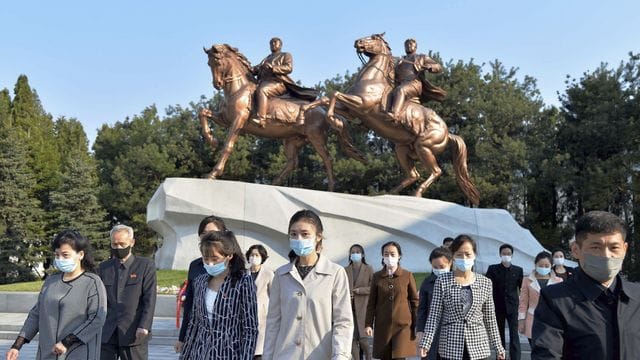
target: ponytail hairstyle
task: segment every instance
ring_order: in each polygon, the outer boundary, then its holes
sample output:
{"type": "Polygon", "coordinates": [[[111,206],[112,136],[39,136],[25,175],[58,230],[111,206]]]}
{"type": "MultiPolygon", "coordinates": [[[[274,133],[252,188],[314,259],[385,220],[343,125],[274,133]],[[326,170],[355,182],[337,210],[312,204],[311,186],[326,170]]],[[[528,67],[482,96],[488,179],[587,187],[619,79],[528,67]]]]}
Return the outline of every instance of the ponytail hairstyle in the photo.
{"type": "Polygon", "coordinates": [[[82,251],[84,255],[80,265],[84,271],[95,273],[96,269],[95,263],[91,253],[92,253],[91,246],[88,239],[75,230],[63,230],[54,237],[52,244],[52,251],[59,249],[62,245],[67,244],[76,252],[82,251]]]}
{"type": "Polygon", "coordinates": [[[202,237],[200,241],[200,250],[203,256],[206,257],[214,252],[214,250],[225,256],[233,256],[229,261],[229,275],[233,284],[241,278],[245,272],[245,260],[236,238],[232,231],[228,230],[222,231],[214,231],[206,232],[202,237]]]}

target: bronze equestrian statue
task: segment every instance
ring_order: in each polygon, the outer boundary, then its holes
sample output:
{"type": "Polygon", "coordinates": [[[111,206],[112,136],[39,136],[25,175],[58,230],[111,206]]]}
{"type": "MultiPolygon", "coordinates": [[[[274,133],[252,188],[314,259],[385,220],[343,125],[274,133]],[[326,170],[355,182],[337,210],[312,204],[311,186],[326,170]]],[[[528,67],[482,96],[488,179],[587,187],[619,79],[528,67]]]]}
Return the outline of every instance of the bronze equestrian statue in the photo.
{"type": "Polygon", "coordinates": [[[318,96],[318,91],[312,89],[299,86],[288,76],[293,70],[293,60],[291,54],[286,52],[281,52],[282,44],[282,40],[274,36],[270,41],[270,46],[271,54],[266,57],[263,61],[251,70],[259,82],[255,95],[256,103],[256,116],[250,120],[264,128],[267,120],[268,99],[277,96],[283,95],[288,92],[294,97],[311,102],[315,101],[318,96]]]}
{"type": "Polygon", "coordinates": [[[446,91],[436,86],[432,85],[424,75],[425,71],[432,73],[438,73],[442,72],[442,66],[430,57],[423,54],[417,54],[417,43],[415,39],[407,39],[404,44],[406,55],[399,59],[395,67],[395,82],[396,86],[393,92],[393,100],[389,114],[390,118],[395,121],[401,122],[400,115],[404,114],[404,106],[406,100],[412,101],[418,104],[427,102],[430,100],[442,101],[446,96],[446,91]]]}
{"type": "MultiPolygon", "coordinates": [[[[245,132],[261,137],[282,139],[287,162],[284,168],[272,183],[274,185],[281,185],[298,164],[298,153],[305,144],[310,143],[321,157],[327,173],[328,189],[333,192],[335,184],[331,158],[327,146],[328,131],[330,127],[324,109],[317,106],[321,100],[310,103],[308,99],[295,98],[287,94],[279,98],[272,98],[266,105],[266,118],[275,121],[267,121],[265,126],[248,121],[253,111],[252,106],[257,86],[253,73],[254,69],[246,58],[236,49],[224,43],[204,50],[208,57],[208,64],[211,70],[214,88],[224,92],[224,99],[218,111],[214,112],[208,109],[202,109],[199,115],[203,136],[213,149],[217,147],[218,141],[212,137],[208,119],[229,129],[221,157],[208,178],[214,179],[222,175],[225,165],[231,154],[238,137],[245,132]],[[306,121],[301,122],[297,121],[303,114],[306,121]]],[[[346,155],[363,163],[366,159],[352,144],[348,132],[341,128],[338,133],[338,139],[346,155]]],[[[280,71],[272,65],[270,71],[279,76],[280,71]]]]}
{"type": "MultiPolygon", "coordinates": [[[[381,33],[356,40],[354,45],[358,54],[363,62],[363,66],[357,75],[355,82],[346,93],[336,92],[330,100],[327,116],[335,128],[340,128],[343,124],[338,115],[350,119],[359,118],[363,125],[393,142],[398,161],[407,176],[392,192],[396,194],[417,181],[420,177],[415,165],[415,161],[421,162],[430,174],[419,186],[413,195],[421,197],[428,187],[441,176],[442,171],[437,162],[436,156],[442,153],[447,147],[451,147],[456,178],[458,184],[468,201],[473,205],[478,205],[480,196],[468,173],[466,146],[462,138],[449,132],[446,124],[433,110],[413,101],[406,101],[404,107],[393,109],[398,113],[393,117],[401,121],[390,121],[386,110],[389,96],[395,83],[396,69],[390,48],[381,33]],[[365,65],[363,55],[368,57],[369,61],[365,65]]],[[[435,65],[429,65],[434,69],[435,65]]]]}

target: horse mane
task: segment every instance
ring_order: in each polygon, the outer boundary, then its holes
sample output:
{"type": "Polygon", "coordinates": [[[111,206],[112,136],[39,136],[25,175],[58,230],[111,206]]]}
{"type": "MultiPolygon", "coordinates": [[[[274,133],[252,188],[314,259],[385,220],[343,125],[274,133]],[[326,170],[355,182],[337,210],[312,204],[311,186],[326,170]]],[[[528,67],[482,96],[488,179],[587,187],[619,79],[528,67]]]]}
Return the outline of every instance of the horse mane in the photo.
{"type": "Polygon", "coordinates": [[[389,44],[384,37],[384,33],[380,33],[382,34],[373,34],[372,37],[376,38],[382,41],[383,43],[386,47],[390,55],[392,52],[392,50],[389,44]]]}
{"type": "Polygon", "coordinates": [[[251,72],[252,66],[249,60],[235,47],[233,47],[227,44],[223,44],[222,46],[224,46],[226,50],[232,53],[237,57],[241,64],[245,66],[247,72],[251,72]]]}
{"type": "Polygon", "coordinates": [[[393,87],[393,85],[395,81],[395,71],[396,59],[393,57],[390,45],[389,44],[384,37],[385,33],[380,33],[382,34],[373,34],[372,37],[381,40],[386,47],[389,53],[389,60],[387,64],[386,75],[393,87]]]}

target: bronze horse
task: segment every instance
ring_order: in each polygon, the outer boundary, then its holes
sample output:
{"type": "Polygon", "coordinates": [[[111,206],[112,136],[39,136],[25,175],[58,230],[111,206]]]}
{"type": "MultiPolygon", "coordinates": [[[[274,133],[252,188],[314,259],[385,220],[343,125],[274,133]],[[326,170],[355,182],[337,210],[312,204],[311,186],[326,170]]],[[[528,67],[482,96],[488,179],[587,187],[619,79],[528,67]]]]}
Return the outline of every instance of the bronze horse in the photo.
{"type": "MultiPolygon", "coordinates": [[[[229,129],[221,156],[208,178],[215,179],[223,173],[225,165],[231,154],[235,143],[241,134],[247,133],[262,137],[283,139],[284,152],[287,159],[285,167],[273,181],[273,185],[281,185],[298,164],[298,152],[309,141],[322,159],[326,170],[329,191],[333,191],[335,184],[331,158],[327,146],[328,130],[330,126],[324,109],[316,106],[323,101],[319,100],[313,103],[293,98],[274,98],[269,101],[268,120],[267,125],[263,128],[247,121],[252,111],[253,96],[256,89],[256,83],[251,71],[251,63],[236,49],[224,43],[204,50],[208,57],[208,64],[212,73],[214,87],[224,92],[224,100],[218,113],[207,109],[201,110],[199,115],[203,136],[213,149],[217,148],[218,141],[212,137],[208,119],[212,119],[216,123],[229,129]]],[[[364,157],[352,144],[348,132],[341,128],[338,134],[338,138],[346,155],[364,163],[364,157]]]]}
{"type": "Polygon", "coordinates": [[[359,72],[353,86],[345,93],[336,92],[331,99],[327,113],[328,118],[335,128],[341,128],[342,121],[336,116],[336,112],[348,119],[359,118],[365,126],[393,142],[398,161],[407,176],[391,193],[396,193],[416,182],[420,176],[414,164],[416,160],[422,163],[430,174],[426,180],[420,184],[414,195],[420,198],[430,185],[441,176],[442,171],[437,162],[436,155],[441,154],[450,144],[453,154],[453,161],[457,182],[463,193],[470,203],[477,206],[479,202],[479,194],[468,173],[467,166],[467,153],[466,146],[462,138],[448,132],[448,128],[444,121],[431,109],[414,102],[407,101],[403,116],[406,121],[402,123],[392,121],[384,111],[388,94],[392,91],[394,83],[394,60],[389,46],[380,33],[356,40],[354,46],[363,63],[363,67],[359,72]],[[369,60],[365,65],[363,55],[367,56],[369,60]]]}

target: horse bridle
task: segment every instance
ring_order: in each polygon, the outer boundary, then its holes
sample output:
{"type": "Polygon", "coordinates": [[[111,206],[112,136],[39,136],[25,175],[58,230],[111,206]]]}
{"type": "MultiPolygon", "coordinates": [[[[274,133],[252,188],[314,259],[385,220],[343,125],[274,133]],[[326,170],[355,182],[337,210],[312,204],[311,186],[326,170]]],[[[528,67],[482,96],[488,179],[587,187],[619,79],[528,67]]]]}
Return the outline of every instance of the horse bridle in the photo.
{"type": "MultiPolygon", "coordinates": [[[[380,69],[378,66],[374,65],[370,65],[374,68],[383,73],[384,77],[386,78],[388,82],[392,84],[394,83],[394,79],[388,74],[386,70],[380,69]]],[[[363,66],[366,66],[367,62],[364,57],[363,52],[357,52],[357,55],[361,62],[363,66]]],[[[393,61],[393,57],[392,54],[379,53],[375,53],[370,51],[367,51],[375,55],[390,57],[389,61],[393,61]]]]}

